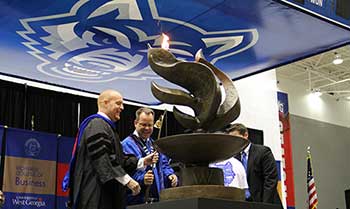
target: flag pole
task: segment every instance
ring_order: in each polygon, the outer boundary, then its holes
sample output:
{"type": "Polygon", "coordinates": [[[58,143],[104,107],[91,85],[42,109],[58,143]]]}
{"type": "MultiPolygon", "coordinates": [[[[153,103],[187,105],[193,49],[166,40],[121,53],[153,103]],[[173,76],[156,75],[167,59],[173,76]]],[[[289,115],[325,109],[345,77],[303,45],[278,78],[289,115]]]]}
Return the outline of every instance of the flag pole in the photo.
{"type": "MultiPolygon", "coordinates": [[[[164,117],[166,115],[167,111],[166,108],[163,113],[156,122],[155,121],[154,128],[155,128],[159,129],[158,134],[157,140],[158,139],[159,139],[161,135],[161,133],[164,117]]],[[[152,203],[153,201],[151,197],[150,199],[150,191],[151,185],[147,185],[145,191],[145,203],[152,203]]],[[[152,171],[156,166],[156,164],[152,164],[152,171]]]]}
{"type": "Polygon", "coordinates": [[[311,209],[317,209],[318,201],[316,187],[313,175],[312,166],[311,153],[311,149],[309,145],[307,148],[307,183],[308,201],[308,208],[311,209]]]}

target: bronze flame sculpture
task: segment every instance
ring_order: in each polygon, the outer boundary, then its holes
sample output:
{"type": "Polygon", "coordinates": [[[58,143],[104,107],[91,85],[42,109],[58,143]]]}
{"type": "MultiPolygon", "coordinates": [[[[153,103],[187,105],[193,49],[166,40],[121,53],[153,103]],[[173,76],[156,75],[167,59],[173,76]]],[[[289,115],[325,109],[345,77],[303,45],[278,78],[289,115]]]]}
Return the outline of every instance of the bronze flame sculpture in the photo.
{"type": "Polygon", "coordinates": [[[189,106],[196,112],[194,117],[187,114],[183,113],[174,106],[174,116],[179,123],[185,127],[194,130],[203,129],[204,132],[208,131],[210,132],[217,131],[236,119],[240,113],[240,104],[237,92],[230,78],[216,67],[204,59],[200,50],[196,53],[196,62],[186,62],[177,60],[173,54],[166,50],[157,48],[151,48],[148,52],[148,59],[152,70],[165,79],[188,90],[189,93],[181,90],[168,88],[159,86],[152,81],[151,89],[154,96],[161,101],[166,103],[189,106]],[[219,85],[216,80],[216,76],[221,81],[226,93],[225,101],[220,105],[222,96],[219,85]]]}
{"type": "Polygon", "coordinates": [[[236,199],[231,195],[238,194],[239,198],[243,198],[243,192],[229,188],[223,186],[223,174],[221,169],[213,168],[208,168],[209,163],[221,161],[227,159],[242,150],[249,142],[241,138],[225,134],[215,133],[239,117],[240,111],[240,104],[238,94],[231,79],[226,74],[204,59],[201,50],[197,52],[196,57],[194,62],[190,62],[179,60],[169,51],[161,48],[149,48],[148,53],[148,62],[153,71],[163,78],[188,90],[188,92],[178,89],[164,87],[152,82],[151,89],[154,96],[159,100],[165,103],[188,106],[192,108],[194,112],[194,116],[184,113],[174,106],[173,112],[176,120],[184,127],[192,130],[192,134],[183,134],[165,137],[161,138],[155,142],[156,149],[173,159],[183,163],[184,167],[181,170],[180,176],[182,187],[168,189],[161,191],[161,199],[176,199],[189,196],[204,197],[213,197],[231,199],[236,199]],[[225,91],[225,98],[223,102],[219,84],[217,80],[221,82],[225,91]]]}

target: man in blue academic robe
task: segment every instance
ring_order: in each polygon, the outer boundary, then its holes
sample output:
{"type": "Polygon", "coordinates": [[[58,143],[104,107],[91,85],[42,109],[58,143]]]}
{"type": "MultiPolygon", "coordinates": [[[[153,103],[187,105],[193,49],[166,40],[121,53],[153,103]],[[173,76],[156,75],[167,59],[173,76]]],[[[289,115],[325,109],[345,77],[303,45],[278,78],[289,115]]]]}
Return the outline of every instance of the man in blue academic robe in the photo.
{"type": "MultiPolygon", "coordinates": [[[[152,166],[148,166],[145,170],[137,170],[132,177],[141,185],[141,190],[140,194],[133,196],[129,193],[127,199],[127,204],[131,205],[144,203],[148,201],[157,201],[159,198],[159,192],[163,189],[169,187],[173,187],[177,186],[177,177],[174,173],[174,171],[169,165],[169,159],[164,155],[160,153],[158,162],[152,166]]],[[[150,137],[153,131],[154,119],[154,111],[148,108],[141,108],[136,111],[136,118],[134,122],[135,130],[132,134],[122,141],[123,151],[127,154],[133,154],[139,159],[145,156],[154,152],[153,141],[150,137]]]]}

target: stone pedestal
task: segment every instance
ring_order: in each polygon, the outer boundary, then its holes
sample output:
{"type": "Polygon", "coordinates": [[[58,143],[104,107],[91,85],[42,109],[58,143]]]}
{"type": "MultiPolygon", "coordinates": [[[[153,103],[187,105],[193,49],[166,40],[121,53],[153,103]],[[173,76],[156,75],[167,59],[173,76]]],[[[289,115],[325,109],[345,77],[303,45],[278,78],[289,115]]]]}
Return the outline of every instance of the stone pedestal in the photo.
{"type": "Polygon", "coordinates": [[[199,198],[193,198],[189,199],[185,199],[168,201],[164,201],[155,203],[138,205],[133,206],[129,206],[128,209],[246,209],[244,208],[251,209],[281,209],[283,208],[279,205],[260,203],[240,201],[234,201],[217,199],[199,198]]]}
{"type": "Polygon", "coordinates": [[[245,195],[244,190],[232,187],[226,187],[222,185],[193,185],[191,186],[184,186],[165,189],[161,191],[160,196],[160,201],[177,200],[179,200],[191,198],[203,198],[222,199],[229,200],[244,201],[245,199],[245,195]]]}

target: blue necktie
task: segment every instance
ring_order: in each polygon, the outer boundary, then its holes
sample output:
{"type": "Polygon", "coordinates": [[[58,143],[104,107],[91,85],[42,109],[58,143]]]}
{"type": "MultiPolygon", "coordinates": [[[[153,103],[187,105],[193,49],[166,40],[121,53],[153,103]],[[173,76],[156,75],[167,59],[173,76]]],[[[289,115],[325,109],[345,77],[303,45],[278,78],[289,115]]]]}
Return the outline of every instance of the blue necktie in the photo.
{"type": "MultiPolygon", "coordinates": [[[[247,173],[247,169],[248,163],[247,154],[244,152],[242,152],[242,159],[241,161],[243,165],[246,172],[246,175],[248,175],[247,173]]],[[[249,191],[249,188],[245,189],[245,196],[247,200],[251,195],[249,191]]]]}

